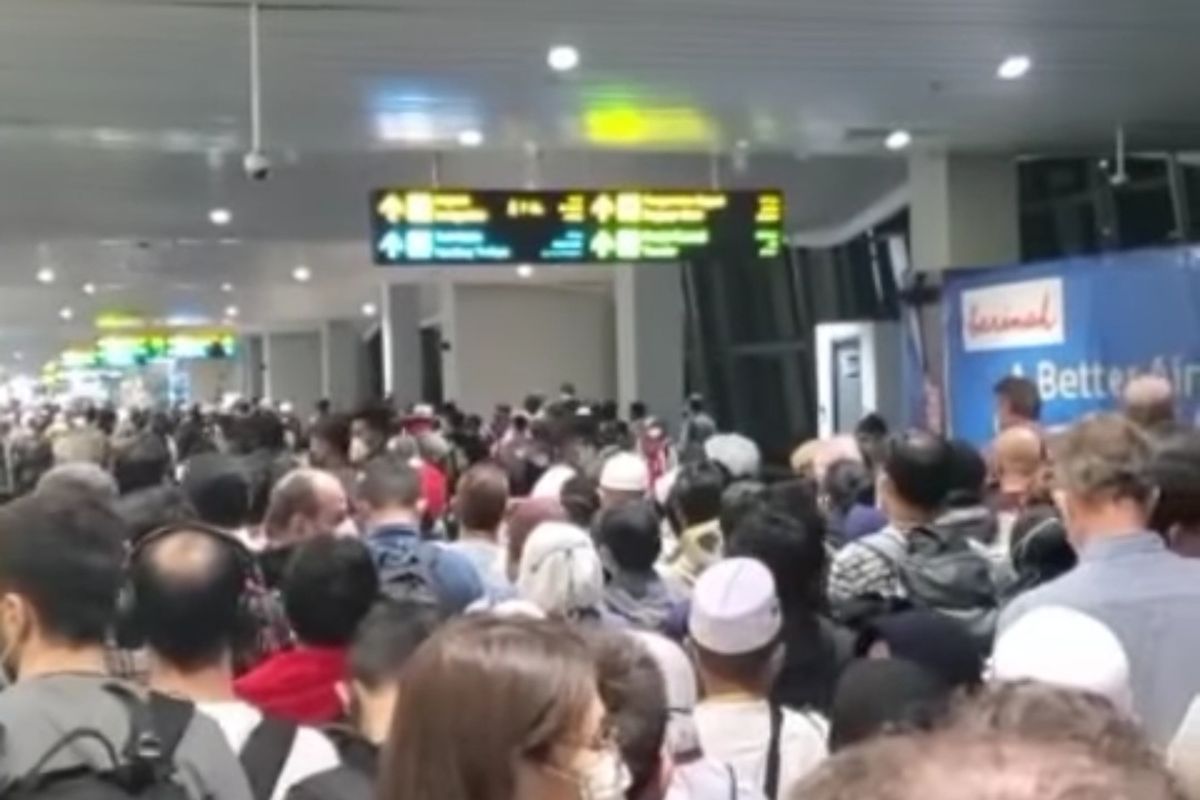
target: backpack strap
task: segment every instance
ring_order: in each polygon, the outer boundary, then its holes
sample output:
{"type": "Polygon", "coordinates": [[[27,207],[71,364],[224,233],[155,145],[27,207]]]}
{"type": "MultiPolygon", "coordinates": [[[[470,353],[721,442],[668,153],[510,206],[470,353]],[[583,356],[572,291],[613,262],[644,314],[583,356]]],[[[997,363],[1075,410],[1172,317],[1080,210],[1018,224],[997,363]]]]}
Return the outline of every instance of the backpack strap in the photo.
{"type": "Polygon", "coordinates": [[[298,730],[295,724],[274,717],[264,716],[259,724],[254,728],[239,755],[239,760],[246,774],[255,800],[270,800],[292,749],[298,730]]]}
{"type": "Polygon", "coordinates": [[[764,793],[768,800],[775,800],[778,792],[780,765],[780,745],[783,721],[783,714],[781,706],[772,702],[769,706],[770,722],[770,735],[767,753],[766,771],[764,783],[764,793]]]}
{"type": "Polygon", "coordinates": [[[195,714],[195,707],[193,703],[151,691],[148,702],[150,719],[153,730],[158,738],[161,749],[161,759],[173,762],[175,752],[195,714]]]}

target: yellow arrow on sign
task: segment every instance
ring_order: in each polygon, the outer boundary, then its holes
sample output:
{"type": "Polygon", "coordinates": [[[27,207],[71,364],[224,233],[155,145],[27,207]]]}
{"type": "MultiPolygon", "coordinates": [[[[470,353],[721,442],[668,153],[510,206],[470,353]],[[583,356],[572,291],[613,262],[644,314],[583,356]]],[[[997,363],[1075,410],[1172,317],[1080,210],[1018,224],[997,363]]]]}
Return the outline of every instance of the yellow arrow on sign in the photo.
{"type": "Polygon", "coordinates": [[[405,208],[403,200],[396,193],[388,193],[378,205],[377,210],[390,224],[396,224],[404,215],[405,208]]]}
{"type": "Polygon", "coordinates": [[[605,223],[611,219],[616,209],[616,207],[612,197],[606,194],[602,194],[595,199],[592,205],[591,210],[593,214],[601,223],[605,223]]]}
{"type": "Polygon", "coordinates": [[[612,254],[616,246],[613,236],[607,230],[600,230],[593,238],[590,248],[595,255],[602,260],[609,258],[612,254]]]}

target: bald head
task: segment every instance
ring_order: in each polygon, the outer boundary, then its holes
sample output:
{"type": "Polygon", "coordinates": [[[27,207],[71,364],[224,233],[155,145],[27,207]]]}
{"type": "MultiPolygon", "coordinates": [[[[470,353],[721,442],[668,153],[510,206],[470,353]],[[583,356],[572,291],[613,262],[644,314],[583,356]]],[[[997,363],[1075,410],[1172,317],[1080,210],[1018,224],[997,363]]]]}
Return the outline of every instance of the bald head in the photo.
{"type": "Polygon", "coordinates": [[[1166,378],[1156,375],[1143,375],[1130,380],[1125,386],[1122,399],[1123,410],[1126,417],[1146,430],[1153,431],[1168,427],[1175,421],[1175,402],[1173,386],[1166,378]]]}
{"type": "Polygon", "coordinates": [[[136,552],[129,570],[135,598],[135,624],[156,656],[177,669],[190,670],[225,662],[238,637],[240,600],[247,578],[244,567],[250,557],[241,555],[242,546],[238,541],[215,532],[181,529],[149,542],[136,552]]]}
{"type": "Polygon", "coordinates": [[[349,517],[349,504],[342,483],[332,474],[319,469],[298,469],[287,474],[273,488],[264,522],[264,526],[268,539],[274,544],[287,544],[316,536],[336,533],[343,527],[349,517]]]}
{"type": "Polygon", "coordinates": [[[1028,426],[1016,426],[1005,429],[996,437],[994,444],[994,458],[996,474],[1003,492],[1026,492],[1037,479],[1044,465],[1044,447],[1041,437],[1037,431],[1028,426]]]}

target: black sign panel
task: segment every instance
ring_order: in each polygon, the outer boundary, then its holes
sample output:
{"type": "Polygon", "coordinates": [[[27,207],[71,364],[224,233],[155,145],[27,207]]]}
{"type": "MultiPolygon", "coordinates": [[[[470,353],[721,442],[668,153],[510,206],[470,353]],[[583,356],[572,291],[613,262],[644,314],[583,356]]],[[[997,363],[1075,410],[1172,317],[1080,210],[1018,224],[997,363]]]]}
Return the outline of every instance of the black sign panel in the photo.
{"type": "Polygon", "coordinates": [[[371,196],[372,248],[376,265],[496,264],[571,264],[601,262],[674,262],[711,253],[766,259],[777,257],[782,246],[783,198],[779,191],[507,190],[459,191],[397,188],[374,191],[371,196]]]}

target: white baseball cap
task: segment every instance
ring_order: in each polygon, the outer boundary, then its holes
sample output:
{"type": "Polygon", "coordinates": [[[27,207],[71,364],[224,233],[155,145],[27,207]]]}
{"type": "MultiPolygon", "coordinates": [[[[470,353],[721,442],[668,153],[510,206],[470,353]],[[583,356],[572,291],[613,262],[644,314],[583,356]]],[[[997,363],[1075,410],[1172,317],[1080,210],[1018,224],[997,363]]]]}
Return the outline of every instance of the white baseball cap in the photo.
{"type": "Polygon", "coordinates": [[[724,655],[744,654],[760,650],[775,641],[782,627],[782,615],[774,581],[770,571],[758,560],[746,558],[732,558],[717,563],[703,573],[694,586],[689,619],[690,637],[705,650],[724,655]]]}
{"type": "Polygon", "coordinates": [[[1012,624],[997,638],[989,675],[992,681],[1032,680],[1053,685],[1102,695],[1126,712],[1132,711],[1131,673],[1127,654],[1119,639],[1107,625],[1091,616],[1067,607],[1047,606],[1029,611],[1012,624]]]}
{"type": "Polygon", "coordinates": [[[650,488],[650,476],[648,467],[644,459],[638,455],[628,452],[619,452],[610,457],[604,464],[600,477],[600,488],[611,491],[647,493],[650,488]]]}
{"type": "Polygon", "coordinates": [[[711,436],[704,444],[704,450],[708,459],[723,465],[734,479],[757,477],[761,466],[761,453],[754,441],[740,434],[728,433],[711,436]]]}

